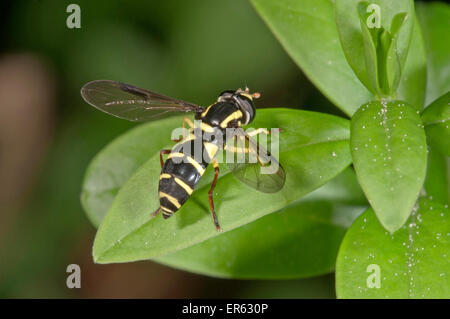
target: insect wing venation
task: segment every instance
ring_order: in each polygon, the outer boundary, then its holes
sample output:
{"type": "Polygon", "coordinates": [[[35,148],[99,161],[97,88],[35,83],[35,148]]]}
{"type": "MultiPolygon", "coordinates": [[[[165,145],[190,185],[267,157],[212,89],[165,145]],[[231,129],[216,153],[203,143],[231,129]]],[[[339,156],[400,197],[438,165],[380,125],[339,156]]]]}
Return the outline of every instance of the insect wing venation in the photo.
{"type": "Polygon", "coordinates": [[[85,101],[100,110],[117,117],[132,121],[142,122],[161,118],[171,114],[171,112],[190,112],[188,111],[202,112],[204,108],[192,103],[168,97],[164,95],[151,91],[120,82],[107,80],[99,80],[86,83],[81,90],[81,94],[85,101]]]}
{"type": "Polygon", "coordinates": [[[247,135],[243,129],[237,129],[233,138],[228,140],[226,148],[228,152],[233,153],[234,161],[227,161],[227,165],[232,173],[242,182],[253,188],[265,193],[275,193],[282,189],[285,183],[286,175],[284,170],[280,163],[262,146],[254,141],[251,137],[247,135]],[[264,174],[263,166],[271,164],[278,169],[270,174],[264,174]]]}

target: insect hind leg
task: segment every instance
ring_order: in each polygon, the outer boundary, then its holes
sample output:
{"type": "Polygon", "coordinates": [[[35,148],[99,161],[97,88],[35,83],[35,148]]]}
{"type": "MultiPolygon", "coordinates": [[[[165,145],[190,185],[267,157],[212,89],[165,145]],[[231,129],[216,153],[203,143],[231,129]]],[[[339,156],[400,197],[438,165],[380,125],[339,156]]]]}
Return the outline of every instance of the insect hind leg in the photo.
{"type": "Polygon", "coordinates": [[[156,217],[161,211],[161,207],[160,207],[150,215],[153,217],[156,217]]]}
{"type": "Polygon", "coordinates": [[[151,215],[153,218],[157,216],[162,212],[162,215],[164,219],[167,219],[173,215],[173,212],[170,212],[166,210],[162,207],[160,206],[157,210],[152,213],[151,215]]]}
{"type": "Polygon", "coordinates": [[[210,205],[212,212],[213,220],[216,227],[217,231],[221,231],[221,228],[218,221],[214,206],[213,197],[213,192],[215,188],[219,172],[219,167],[218,163],[214,160],[212,163],[214,167],[215,171],[215,176],[213,182],[209,191],[208,192],[208,196],[210,205]]]}

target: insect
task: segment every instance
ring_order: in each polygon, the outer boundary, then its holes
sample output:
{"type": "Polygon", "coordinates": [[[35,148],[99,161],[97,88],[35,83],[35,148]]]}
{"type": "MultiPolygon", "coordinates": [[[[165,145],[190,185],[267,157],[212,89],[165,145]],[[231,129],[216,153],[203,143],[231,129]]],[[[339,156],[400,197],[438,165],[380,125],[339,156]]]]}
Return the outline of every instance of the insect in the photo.
{"type": "Polygon", "coordinates": [[[162,212],[162,216],[166,219],[172,216],[188,199],[211,161],[214,168],[215,174],[208,195],[213,220],[217,230],[221,230],[214,207],[213,194],[219,173],[219,166],[216,159],[219,151],[223,149],[236,154],[252,154],[256,159],[255,163],[245,162],[227,162],[229,169],[242,182],[260,191],[267,193],[273,193],[281,190],[285,182],[285,171],[273,156],[263,147],[254,141],[251,137],[261,133],[270,133],[264,129],[258,129],[247,135],[242,126],[251,123],[255,117],[256,110],[253,100],[259,97],[259,93],[250,94],[248,89],[228,90],[221,93],[216,102],[207,107],[200,106],[192,103],[168,97],[155,92],[119,82],[107,80],[97,80],[85,84],[81,90],[81,94],[85,101],[100,110],[120,118],[137,122],[143,122],[162,118],[174,112],[194,112],[196,122],[201,124],[195,127],[193,122],[187,117],[183,118],[182,126],[189,125],[189,130],[177,143],[172,149],[165,149],[160,151],[161,172],[159,180],[159,195],[160,207],[151,215],[155,216],[162,212]],[[233,133],[230,138],[240,143],[241,147],[232,146],[222,138],[216,136],[223,136],[230,128],[233,133]],[[269,174],[262,173],[260,168],[269,164],[277,164],[277,170],[269,174]],[[192,151],[199,146],[201,151],[192,151]],[[168,155],[166,161],[163,160],[163,155],[168,155]]]}

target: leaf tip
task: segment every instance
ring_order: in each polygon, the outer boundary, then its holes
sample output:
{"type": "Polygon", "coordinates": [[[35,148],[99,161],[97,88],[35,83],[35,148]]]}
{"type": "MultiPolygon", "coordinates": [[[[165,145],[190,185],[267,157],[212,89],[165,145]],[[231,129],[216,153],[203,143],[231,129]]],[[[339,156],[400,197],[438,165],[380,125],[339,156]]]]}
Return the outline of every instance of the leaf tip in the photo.
{"type": "Polygon", "coordinates": [[[391,235],[393,234],[400,229],[405,225],[410,215],[411,214],[397,214],[396,218],[386,218],[386,216],[380,217],[382,216],[377,215],[377,217],[379,221],[385,230],[386,229],[391,235]]]}

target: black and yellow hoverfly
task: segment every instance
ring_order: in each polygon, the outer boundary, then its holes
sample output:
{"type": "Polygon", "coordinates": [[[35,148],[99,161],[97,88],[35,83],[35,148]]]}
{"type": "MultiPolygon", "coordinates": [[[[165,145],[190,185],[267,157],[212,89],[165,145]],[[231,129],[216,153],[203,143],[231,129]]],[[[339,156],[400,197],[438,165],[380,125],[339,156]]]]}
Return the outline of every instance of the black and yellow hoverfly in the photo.
{"type": "MultiPolygon", "coordinates": [[[[120,118],[137,122],[143,122],[161,118],[173,112],[195,112],[195,121],[201,125],[195,125],[187,116],[183,120],[183,129],[187,123],[190,127],[189,133],[182,137],[171,150],[167,149],[160,151],[161,172],[159,182],[159,193],[160,207],[151,215],[155,216],[161,212],[164,218],[169,218],[185,203],[194,190],[209,163],[212,162],[215,172],[215,176],[208,194],[212,214],[217,230],[221,229],[215,212],[213,200],[213,193],[219,173],[219,167],[216,157],[219,150],[224,149],[237,153],[256,154],[257,161],[253,163],[231,161],[226,163],[233,174],[244,183],[262,192],[273,193],[281,190],[285,182],[285,173],[283,168],[271,154],[263,147],[257,143],[241,127],[251,123],[255,117],[255,107],[253,99],[259,97],[259,93],[250,94],[248,89],[228,90],[221,93],[216,102],[207,107],[203,107],[192,103],[168,97],[155,92],[119,82],[107,80],[97,80],[85,84],[81,90],[81,94],[85,101],[100,110],[120,118]],[[225,136],[226,129],[232,129],[233,133],[231,138],[240,140],[242,147],[228,147],[229,143],[216,136],[225,136]],[[262,174],[259,168],[275,161],[277,170],[270,174],[262,174]],[[201,151],[194,151],[196,145],[200,145],[201,151]],[[163,154],[168,154],[167,160],[163,162],[163,154]]],[[[264,128],[253,131],[252,136],[263,132],[268,133],[264,128]]]]}

